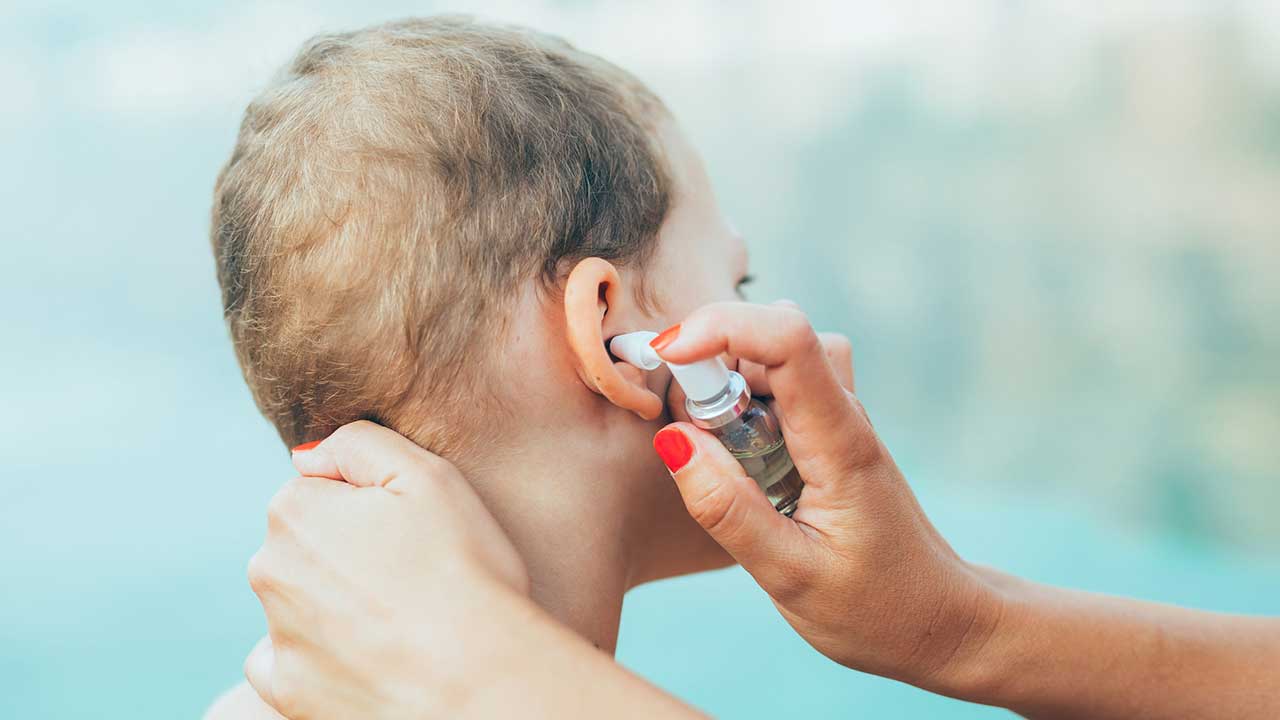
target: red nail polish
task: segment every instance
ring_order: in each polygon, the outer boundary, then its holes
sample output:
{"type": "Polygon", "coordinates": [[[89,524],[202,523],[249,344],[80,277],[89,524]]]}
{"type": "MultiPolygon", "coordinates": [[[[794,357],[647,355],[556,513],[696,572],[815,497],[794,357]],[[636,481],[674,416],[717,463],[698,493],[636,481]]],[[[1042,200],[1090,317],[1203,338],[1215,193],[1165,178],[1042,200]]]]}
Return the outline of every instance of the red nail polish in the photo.
{"type": "Polygon", "coordinates": [[[677,472],[689,462],[693,452],[692,445],[686,436],[680,430],[673,428],[665,428],[656,434],[653,440],[653,446],[671,472],[677,472]]]}
{"type": "Polygon", "coordinates": [[[313,449],[321,443],[321,439],[300,444],[293,448],[291,452],[295,453],[308,451],[313,449]]]}
{"type": "Polygon", "coordinates": [[[675,341],[679,334],[681,328],[681,324],[677,324],[670,327],[662,332],[650,342],[650,346],[656,351],[661,351],[675,341]]]}

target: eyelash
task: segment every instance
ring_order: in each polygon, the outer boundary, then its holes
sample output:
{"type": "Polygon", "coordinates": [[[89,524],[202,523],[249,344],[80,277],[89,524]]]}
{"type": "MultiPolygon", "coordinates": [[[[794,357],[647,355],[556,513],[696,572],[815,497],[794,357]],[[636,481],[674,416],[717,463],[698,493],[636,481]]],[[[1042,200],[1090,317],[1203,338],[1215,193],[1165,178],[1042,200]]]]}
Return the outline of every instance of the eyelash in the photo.
{"type": "Polygon", "coordinates": [[[744,287],[754,282],[755,280],[755,276],[749,274],[742,277],[735,285],[735,291],[739,297],[745,299],[744,287]]]}

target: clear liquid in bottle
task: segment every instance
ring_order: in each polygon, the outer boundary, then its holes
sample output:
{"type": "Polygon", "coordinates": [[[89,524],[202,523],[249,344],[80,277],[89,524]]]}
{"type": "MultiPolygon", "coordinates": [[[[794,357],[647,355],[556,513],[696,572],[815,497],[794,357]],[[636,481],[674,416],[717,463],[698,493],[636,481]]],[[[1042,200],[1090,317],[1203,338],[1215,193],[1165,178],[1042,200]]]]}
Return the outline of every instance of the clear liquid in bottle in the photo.
{"type": "Polygon", "coordinates": [[[800,494],[803,489],[803,483],[784,444],[780,440],[774,448],[758,453],[733,453],[747,473],[753,478],[769,500],[779,512],[789,517],[794,513],[800,494]]]}
{"type": "Polygon", "coordinates": [[[794,513],[803,487],[803,482],[786,448],[781,431],[774,417],[764,404],[753,397],[738,416],[719,425],[708,428],[736,458],[749,476],[753,478],[769,500],[778,511],[789,517],[794,513]]]}

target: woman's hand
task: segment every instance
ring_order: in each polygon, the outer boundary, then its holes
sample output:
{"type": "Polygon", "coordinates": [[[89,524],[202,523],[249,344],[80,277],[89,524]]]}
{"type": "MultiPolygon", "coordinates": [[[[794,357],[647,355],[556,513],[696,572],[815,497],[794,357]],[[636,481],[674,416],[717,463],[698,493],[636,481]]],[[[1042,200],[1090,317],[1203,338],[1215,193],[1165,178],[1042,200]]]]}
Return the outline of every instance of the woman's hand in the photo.
{"type": "Polygon", "coordinates": [[[529,581],[523,560],[467,482],[452,465],[392,431],[365,421],[342,427],[314,449],[294,452],[294,465],[304,475],[288,483],[270,502],[267,540],[249,564],[249,581],[263,604],[270,634],[252,652],[244,667],[251,686],[266,703],[286,718],[567,717],[688,717],[694,713],[616,665],[611,659],[556,622],[527,598],[529,581]],[[579,675],[591,678],[588,687],[569,680],[579,675]]]}
{"type": "Polygon", "coordinates": [[[483,613],[498,599],[528,594],[528,577],[521,557],[455,467],[392,431],[366,421],[342,427],[314,449],[294,452],[294,464],[304,475],[286,484],[269,503],[267,540],[249,564],[249,582],[266,610],[270,633],[245,663],[248,680],[267,702],[287,717],[361,717],[374,708],[423,708],[429,695],[423,688],[451,684],[458,659],[455,649],[477,641],[473,634],[484,629],[483,613]]]}
{"type": "Polygon", "coordinates": [[[999,614],[998,597],[974,570],[956,555],[928,520],[886,448],[879,441],[858,399],[849,391],[853,370],[847,344],[818,336],[803,313],[791,306],[725,303],[706,306],[654,342],[664,360],[686,363],[725,353],[735,358],[755,395],[773,395],[791,456],[807,484],[792,520],[778,514],[732,456],[711,435],[685,422],[673,423],[655,436],[655,446],[672,471],[690,514],[754,576],[794,628],[822,653],[847,666],[910,682],[941,687],[971,653],[980,648],[999,614]]]}
{"type": "Polygon", "coordinates": [[[712,436],[686,423],[672,423],[655,436],[655,447],[670,468],[690,514],[754,576],[792,626],[817,649],[842,664],[971,701],[999,705],[1035,718],[1280,718],[1280,623],[1276,619],[1222,615],[1042,586],[964,563],[931,525],[857,398],[839,382],[852,368],[836,368],[804,315],[792,307],[727,303],[704,307],[654,341],[661,357],[682,364],[724,353],[739,358],[739,368],[756,394],[774,396],[790,454],[806,484],[792,520],[778,514],[732,456],[712,436]]]}

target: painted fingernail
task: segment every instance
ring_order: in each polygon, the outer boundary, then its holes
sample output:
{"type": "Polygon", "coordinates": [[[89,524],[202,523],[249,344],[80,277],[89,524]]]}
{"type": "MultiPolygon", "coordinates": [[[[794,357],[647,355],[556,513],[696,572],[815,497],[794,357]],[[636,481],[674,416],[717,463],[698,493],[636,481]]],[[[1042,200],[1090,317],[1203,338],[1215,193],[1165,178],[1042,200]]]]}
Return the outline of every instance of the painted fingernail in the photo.
{"type": "Polygon", "coordinates": [[[676,324],[663,331],[650,342],[650,346],[656,351],[662,351],[675,341],[679,334],[681,328],[681,324],[676,324]]]}
{"type": "Polygon", "coordinates": [[[296,445],[291,452],[295,453],[308,451],[313,449],[319,445],[322,441],[320,440],[316,440],[296,445]]]}
{"type": "Polygon", "coordinates": [[[689,440],[680,430],[673,428],[664,428],[655,435],[653,442],[654,448],[672,473],[677,472],[688,463],[693,452],[693,448],[689,440]]]}

